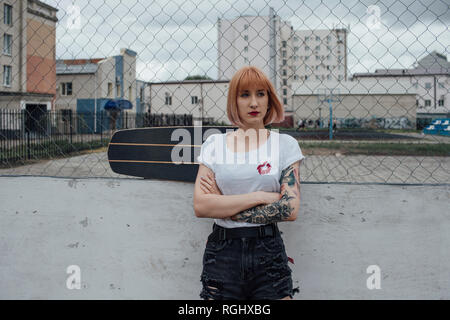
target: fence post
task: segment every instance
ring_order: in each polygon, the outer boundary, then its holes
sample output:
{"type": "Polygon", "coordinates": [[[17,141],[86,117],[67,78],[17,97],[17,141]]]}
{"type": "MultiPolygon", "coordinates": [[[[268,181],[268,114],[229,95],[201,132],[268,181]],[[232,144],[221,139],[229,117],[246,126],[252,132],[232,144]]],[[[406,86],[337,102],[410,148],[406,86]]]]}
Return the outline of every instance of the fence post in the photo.
{"type": "Polygon", "coordinates": [[[69,114],[69,118],[70,132],[70,142],[72,145],[72,127],[73,123],[72,118],[72,109],[69,114]]]}
{"type": "Polygon", "coordinates": [[[100,123],[100,127],[101,141],[102,143],[103,137],[103,113],[101,110],[100,115],[100,119],[101,119],[100,123]]]}
{"type": "Polygon", "coordinates": [[[27,160],[30,160],[31,159],[30,150],[30,131],[28,130],[26,131],[27,141],[26,145],[27,147],[27,160]]]}

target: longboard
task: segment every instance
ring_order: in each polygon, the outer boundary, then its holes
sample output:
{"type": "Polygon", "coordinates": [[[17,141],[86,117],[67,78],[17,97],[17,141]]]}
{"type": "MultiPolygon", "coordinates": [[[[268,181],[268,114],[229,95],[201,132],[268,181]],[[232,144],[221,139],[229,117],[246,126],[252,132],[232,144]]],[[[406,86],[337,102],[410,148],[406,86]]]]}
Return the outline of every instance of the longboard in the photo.
{"type": "Polygon", "coordinates": [[[113,172],[120,174],[149,179],[160,179],[177,181],[194,182],[197,175],[199,164],[197,160],[202,144],[210,134],[219,133],[223,133],[236,130],[238,127],[226,126],[173,126],[171,127],[156,127],[118,130],[114,133],[109,144],[107,153],[110,166],[113,172]]]}

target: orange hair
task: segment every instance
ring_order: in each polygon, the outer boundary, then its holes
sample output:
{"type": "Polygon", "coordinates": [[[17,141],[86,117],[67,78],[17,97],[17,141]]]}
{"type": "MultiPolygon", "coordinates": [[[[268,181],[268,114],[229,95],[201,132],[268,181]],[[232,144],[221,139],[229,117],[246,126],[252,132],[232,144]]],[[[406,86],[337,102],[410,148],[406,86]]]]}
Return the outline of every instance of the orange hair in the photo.
{"type": "Polygon", "coordinates": [[[229,85],[227,101],[227,115],[231,123],[239,127],[243,126],[238,113],[237,98],[239,92],[252,88],[257,87],[257,89],[265,89],[268,94],[268,110],[263,120],[265,126],[273,122],[278,123],[284,121],[284,109],[278,98],[273,85],[263,71],[253,66],[245,66],[237,71],[230,81],[229,85]]]}

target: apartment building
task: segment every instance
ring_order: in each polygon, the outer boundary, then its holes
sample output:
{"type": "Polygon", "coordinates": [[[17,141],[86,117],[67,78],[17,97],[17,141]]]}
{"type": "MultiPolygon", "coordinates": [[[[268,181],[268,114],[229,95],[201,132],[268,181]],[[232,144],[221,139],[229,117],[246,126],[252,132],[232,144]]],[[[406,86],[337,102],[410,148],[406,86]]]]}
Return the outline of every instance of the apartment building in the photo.
{"type": "Polygon", "coordinates": [[[56,24],[58,20],[56,16],[57,9],[37,0],[8,0],[0,2],[1,17],[0,28],[0,33],[2,48],[0,52],[0,72],[2,73],[0,87],[0,109],[25,110],[34,115],[37,119],[41,113],[52,109],[54,104],[56,75],[55,70],[56,61],[55,57],[56,29],[56,24]]]}
{"type": "Polygon", "coordinates": [[[230,124],[229,120],[226,113],[228,86],[229,80],[186,80],[182,81],[172,81],[147,83],[144,95],[149,98],[143,98],[150,103],[149,111],[154,114],[160,113],[167,114],[192,114],[195,125],[200,125],[203,119],[213,119],[214,122],[230,124]]]}
{"type": "Polygon", "coordinates": [[[352,76],[353,80],[360,80],[366,78],[370,78],[382,83],[388,80],[399,81],[406,80],[406,88],[412,87],[417,91],[416,102],[416,109],[418,121],[421,119],[428,119],[427,123],[434,119],[442,117],[450,117],[450,62],[447,61],[447,57],[440,53],[433,51],[421,59],[410,69],[378,69],[373,73],[357,73],[352,76]]]}
{"type": "Polygon", "coordinates": [[[410,85],[408,79],[385,79],[381,81],[371,78],[363,78],[352,81],[333,81],[325,82],[313,81],[307,86],[299,82],[293,83],[293,94],[294,116],[296,123],[300,118],[307,124],[320,120],[325,127],[329,126],[330,120],[330,106],[332,118],[336,123],[338,127],[360,127],[394,129],[411,129],[416,128],[416,115],[415,98],[418,91],[410,85]]]}
{"type": "MultiPolygon", "coordinates": [[[[130,110],[125,110],[124,113],[135,113],[141,111],[140,100],[140,93],[137,89],[136,78],[136,59],[137,53],[127,48],[122,48],[119,55],[104,58],[84,59],[67,59],[57,60],[56,69],[56,110],[64,110],[64,112],[91,113],[91,114],[102,111],[106,103],[112,99],[125,99],[130,101],[134,107],[130,110]]],[[[99,123],[95,124],[90,122],[86,125],[91,129],[100,127],[99,123]]],[[[107,126],[102,123],[102,126],[107,126]]]]}
{"type": "Polygon", "coordinates": [[[292,110],[292,83],[308,81],[347,81],[347,29],[343,28],[326,30],[294,30],[290,22],[281,20],[271,8],[268,16],[240,16],[232,20],[218,19],[218,80],[229,80],[237,70],[245,65],[253,65],[259,67],[266,73],[273,83],[283,104],[288,111],[292,110]]]}
{"type": "Polygon", "coordinates": [[[272,13],[268,16],[241,16],[231,20],[222,19],[218,18],[218,80],[230,80],[237,70],[246,65],[253,65],[262,69],[271,80],[276,88],[279,89],[279,72],[277,66],[276,56],[281,43],[280,31],[281,25],[281,18],[272,13]]]}

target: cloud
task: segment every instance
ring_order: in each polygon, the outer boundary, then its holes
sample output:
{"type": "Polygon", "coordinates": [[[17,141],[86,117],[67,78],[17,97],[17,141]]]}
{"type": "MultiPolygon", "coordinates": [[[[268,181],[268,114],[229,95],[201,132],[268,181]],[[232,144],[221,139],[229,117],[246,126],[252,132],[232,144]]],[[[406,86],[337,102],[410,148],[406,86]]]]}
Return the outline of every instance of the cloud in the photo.
{"type": "Polygon", "coordinates": [[[72,0],[50,0],[46,2],[58,8],[57,41],[56,58],[80,58],[105,57],[119,54],[120,47],[130,48],[138,53],[137,70],[138,78],[149,81],[183,80],[186,75],[205,74],[213,78],[217,78],[217,18],[231,19],[241,15],[268,15],[270,5],[282,19],[289,21],[295,29],[322,29],[336,27],[349,27],[348,44],[348,63],[350,72],[363,72],[372,71],[376,68],[404,68],[409,67],[419,58],[433,49],[448,55],[450,40],[448,29],[450,13],[446,0],[426,1],[413,0],[347,1],[332,0],[325,2],[292,0],[278,1],[240,1],[236,0],[222,1],[199,1],[165,0],[149,1],[139,0],[121,1],[117,0],[91,1],[84,0],[74,2],[80,8],[81,18],[81,29],[67,29],[67,20],[72,17],[68,9],[72,4],[72,0]],[[369,6],[375,4],[379,7],[381,29],[370,29],[370,19],[374,16],[367,11],[369,6]]]}

